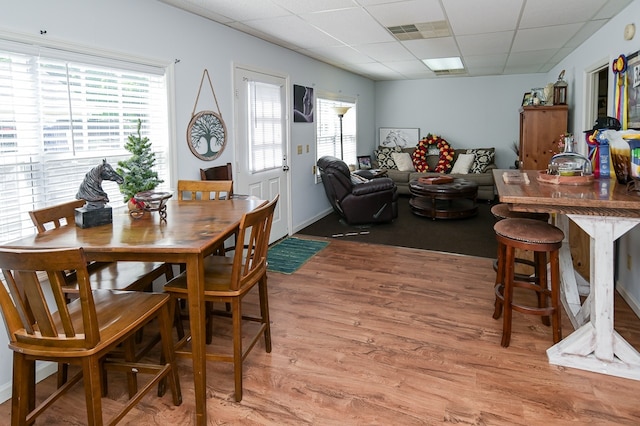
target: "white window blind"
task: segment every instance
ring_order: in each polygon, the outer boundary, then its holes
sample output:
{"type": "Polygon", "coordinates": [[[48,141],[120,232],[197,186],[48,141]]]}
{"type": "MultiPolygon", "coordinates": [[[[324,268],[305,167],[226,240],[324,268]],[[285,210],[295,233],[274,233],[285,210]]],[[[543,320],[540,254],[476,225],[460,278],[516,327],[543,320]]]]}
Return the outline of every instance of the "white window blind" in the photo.
{"type": "Polygon", "coordinates": [[[281,92],[282,88],[278,85],[254,81],[249,81],[249,123],[250,157],[249,166],[252,173],[283,167],[283,109],[281,92]]]}
{"type": "Polygon", "coordinates": [[[344,115],[342,121],[342,150],[344,154],[343,160],[348,164],[356,164],[357,155],[356,138],[356,104],[352,102],[340,101],[325,98],[318,96],[316,104],[317,118],[317,145],[316,150],[317,156],[316,160],[327,155],[341,158],[340,120],[338,114],[333,107],[349,107],[349,109],[344,115]]]}
{"type": "MultiPolygon", "coordinates": [[[[164,68],[156,68],[151,72],[123,68],[121,62],[113,61],[114,66],[109,66],[109,59],[73,54],[73,60],[60,59],[57,54],[49,57],[41,51],[34,53],[0,49],[0,244],[36,232],[27,213],[31,210],[73,199],[86,173],[105,159],[116,169],[118,161],[132,156],[123,148],[128,136],[136,133],[138,119],[142,120],[141,135],[149,137],[156,155],[156,170],[167,186],[169,181],[166,77],[164,68]]],[[[111,207],[123,206],[124,201],[116,183],[103,181],[103,189],[108,193],[111,207]]]]}

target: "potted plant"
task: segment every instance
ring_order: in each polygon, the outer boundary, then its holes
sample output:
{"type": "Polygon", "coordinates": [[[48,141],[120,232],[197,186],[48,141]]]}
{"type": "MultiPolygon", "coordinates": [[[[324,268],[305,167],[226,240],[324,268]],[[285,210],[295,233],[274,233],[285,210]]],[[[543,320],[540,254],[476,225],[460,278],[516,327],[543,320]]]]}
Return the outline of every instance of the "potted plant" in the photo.
{"type": "Polygon", "coordinates": [[[120,190],[124,197],[124,201],[128,203],[129,208],[140,208],[144,207],[135,202],[134,197],[137,193],[144,191],[149,191],[155,189],[163,180],[159,179],[157,172],[153,170],[156,161],[155,154],[151,149],[151,144],[148,138],[141,135],[141,128],[142,122],[138,118],[137,134],[132,134],[128,136],[128,140],[124,148],[133,154],[129,159],[118,161],[117,173],[123,176],[124,182],[119,185],[120,190]]]}

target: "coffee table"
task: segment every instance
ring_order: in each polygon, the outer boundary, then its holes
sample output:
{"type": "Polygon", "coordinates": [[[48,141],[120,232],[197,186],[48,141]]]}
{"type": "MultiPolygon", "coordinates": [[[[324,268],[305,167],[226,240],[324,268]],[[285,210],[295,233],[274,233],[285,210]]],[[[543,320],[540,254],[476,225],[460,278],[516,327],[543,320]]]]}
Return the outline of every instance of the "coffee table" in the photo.
{"type": "Polygon", "coordinates": [[[420,216],[428,217],[434,219],[455,219],[471,217],[477,214],[477,205],[476,201],[477,197],[478,187],[477,183],[468,180],[457,178],[450,183],[438,184],[430,184],[422,183],[415,179],[409,182],[409,187],[411,195],[410,204],[413,213],[420,216]]]}

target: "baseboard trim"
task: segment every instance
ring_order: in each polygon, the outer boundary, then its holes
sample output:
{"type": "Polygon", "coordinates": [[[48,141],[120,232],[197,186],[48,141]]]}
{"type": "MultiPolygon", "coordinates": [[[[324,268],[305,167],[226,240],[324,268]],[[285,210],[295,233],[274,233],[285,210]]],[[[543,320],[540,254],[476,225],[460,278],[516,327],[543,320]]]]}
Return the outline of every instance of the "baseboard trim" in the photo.
{"type": "Polygon", "coordinates": [[[620,285],[616,285],[616,289],[620,295],[630,307],[635,314],[640,318],[640,302],[634,298],[632,294],[626,291],[624,287],[620,285]]]}
{"type": "Polygon", "coordinates": [[[333,208],[330,208],[326,210],[313,217],[302,223],[295,226],[293,230],[292,235],[312,224],[325,217],[333,212],[333,208]]]}

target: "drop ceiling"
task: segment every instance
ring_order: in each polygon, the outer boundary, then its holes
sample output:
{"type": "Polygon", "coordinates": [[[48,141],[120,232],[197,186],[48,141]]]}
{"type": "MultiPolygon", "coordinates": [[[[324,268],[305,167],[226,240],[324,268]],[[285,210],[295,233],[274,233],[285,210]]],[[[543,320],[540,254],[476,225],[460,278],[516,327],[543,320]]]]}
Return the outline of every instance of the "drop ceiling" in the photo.
{"type": "Polygon", "coordinates": [[[375,80],[392,80],[436,78],[449,73],[434,73],[421,61],[428,58],[461,57],[466,70],[449,76],[477,76],[547,72],[634,0],[158,0],[321,61],[375,80]]]}

